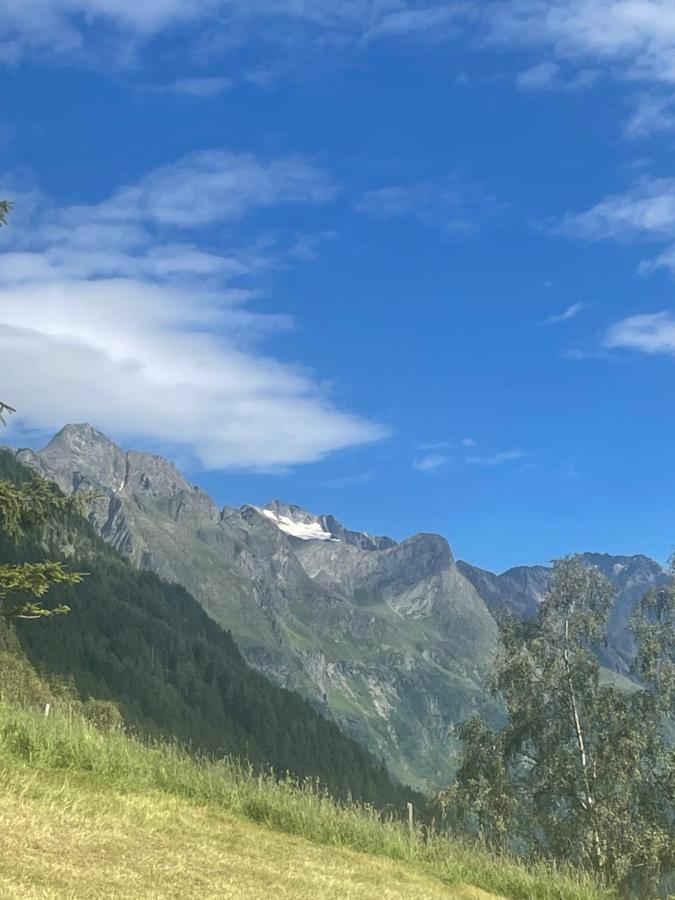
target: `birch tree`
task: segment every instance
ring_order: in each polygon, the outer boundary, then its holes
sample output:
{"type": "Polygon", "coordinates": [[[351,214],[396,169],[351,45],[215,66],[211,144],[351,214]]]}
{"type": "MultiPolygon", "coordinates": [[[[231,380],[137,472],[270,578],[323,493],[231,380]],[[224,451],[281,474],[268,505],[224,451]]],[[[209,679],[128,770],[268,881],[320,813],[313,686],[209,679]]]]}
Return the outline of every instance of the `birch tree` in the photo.
{"type": "Polygon", "coordinates": [[[451,818],[471,828],[495,849],[511,849],[535,858],[565,860],[593,870],[608,882],[621,885],[630,896],[650,896],[660,872],[675,865],[673,829],[674,755],[666,733],[675,695],[674,627],[675,589],[667,588],[647,596],[640,605],[632,624],[637,646],[636,673],[641,682],[622,681],[602,671],[596,653],[606,639],[607,620],[613,599],[613,588],[604,576],[575,555],[555,562],[551,588],[534,622],[507,621],[501,625],[502,648],[494,662],[491,689],[502,700],[508,717],[504,727],[496,730],[477,720],[462,727],[464,746],[456,783],[441,798],[451,818]]]}

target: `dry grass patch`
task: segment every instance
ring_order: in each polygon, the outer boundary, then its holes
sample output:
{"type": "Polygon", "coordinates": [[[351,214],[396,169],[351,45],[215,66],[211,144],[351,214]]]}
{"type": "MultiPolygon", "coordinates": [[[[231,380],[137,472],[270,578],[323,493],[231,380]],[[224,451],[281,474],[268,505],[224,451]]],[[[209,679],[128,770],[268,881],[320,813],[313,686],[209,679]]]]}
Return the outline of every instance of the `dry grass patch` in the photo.
{"type": "Polygon", "coordinates": [[[133,900],[232,898],[238,900],[306,900],[410,900],[411,896],[423,900],[487,900],[494,896],[469,887],[446,887],[398,863],[342,849],[315,845],[302,838],[285,835],[242,821],[223,811],[198,805],[164,793],[126,794],[98,787],[94,779],[68,772],[49,773],[15,769],[0,773],[0,895],[8,900],[126,898],[133,900]]]}

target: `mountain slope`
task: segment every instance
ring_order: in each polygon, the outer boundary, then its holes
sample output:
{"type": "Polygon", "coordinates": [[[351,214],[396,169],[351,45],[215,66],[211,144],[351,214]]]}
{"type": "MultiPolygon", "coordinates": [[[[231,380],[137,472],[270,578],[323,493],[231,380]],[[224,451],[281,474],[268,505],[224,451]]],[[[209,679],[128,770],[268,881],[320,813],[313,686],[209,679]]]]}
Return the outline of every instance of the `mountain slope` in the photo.
{"type": "Polygon", "coordinates": [[[87,425],[65,427],[41,452],[18,451],[18,459],[55,481],[64,491],[98,490],[105,498],[93,506],[89,517],[101,536],[140,568],[151,570],[189,589],[215,621],[230,629],[248,661],[280,684],[301,692],[385,761],[402,780],[432,786],[443,784],[451,776],[455,724],[481,710],[489,714],[492,706],[482,687],[486,666],[496,644],[497,628],[482,598],[457,568],[446,541],[437,535],[418,535],[403,542],[347,530],[331,516],[318,517],[298,508],[275,502],[263,510],[249,506],[219,510],[205,493],[188,483],[171,463],[158,457],[121,449],[87,425]]]}
{"type": "MultiPolygon", "coordinates": [[[[17,623],[16,631],[32,663],[49,674],[70,677],[81,696],[116,700],[128,724],[143,732],[189,742],[195,749],[246,756],[255,764],[271,764],[278,771],[318,778],[335,793],[344,796],[349,792],[383,806],[393,802],[400,806],[408,796],[404,789],[392,783],[383,767],[297,695],[276,686],[246,664],[231,636],[210,619],[183,587],[162,581],[155,573],[138,571],[103,542],[83,518],[72,516],[55,521],[46,547],[43,538],[30,537],[17,546],[0,537],[0,561],[19,562],[65,555],[71,567],[91,573],[80,586],[54,588],[48,597],[53,604],[65,603],[72,608],[68,616],[45,620],[17,623]]],[[[20,481],[32,475],[9,454],[0,451],[0,479],[20,481]]]]}

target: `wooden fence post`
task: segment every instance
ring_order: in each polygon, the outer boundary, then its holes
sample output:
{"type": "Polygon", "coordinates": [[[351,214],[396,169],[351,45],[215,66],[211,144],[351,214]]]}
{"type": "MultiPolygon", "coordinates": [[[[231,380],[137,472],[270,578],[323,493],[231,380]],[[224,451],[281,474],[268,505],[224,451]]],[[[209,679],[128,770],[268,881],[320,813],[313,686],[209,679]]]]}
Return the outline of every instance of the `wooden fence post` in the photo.
{"type": "Polygon", "coordinates": [[[51,705],[48,701],[45,705],[44,712],[45,717],[48,717],[50,712],[51,706],[51,705]]]}
{"type": "Polygon", "coordinates": [[[410,838],[412,839],[414,833],[414,808],[412,803],[408,801],[407,806],[408,825],[410,838]]]}

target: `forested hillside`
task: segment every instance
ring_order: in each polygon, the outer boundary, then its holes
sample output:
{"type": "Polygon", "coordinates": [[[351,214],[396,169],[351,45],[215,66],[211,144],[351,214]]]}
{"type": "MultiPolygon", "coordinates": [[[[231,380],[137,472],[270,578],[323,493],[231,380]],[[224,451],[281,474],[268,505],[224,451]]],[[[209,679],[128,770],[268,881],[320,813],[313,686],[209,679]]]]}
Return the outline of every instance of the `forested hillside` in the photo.
{"type": "MultiPolygon", "coordinates": [[[[116,700],[128,725],[145,734],[173,737],[200,750],[246,756],[255,764],[269,764],[277,771],[318,778],[336,795],[352,794],[383,806],[389,804],[400,806],[410,793],[392,782],[385,768],[295,694],[277,687],[245,664],[231,636],[213,622],[184,588],[164,582],[153,573],[137,571],[98,538],[85,519],[69,514],[53,524],[47,535],[29,537],[17,545],[0,535],[0,559],[8,563],[43,559],[46,552],[67,559],[72,567],[89,573],[83,584],[73,587],[56,586],[49,594],[50,604],[64,603],[72,609],[67,616],[17,623],[17,634],[32,663],[46,674],[70,677],[81,696],[116,700]]],[[[34,476],[7,452],[0,452],[0,480],[22,481],[34,476]]]]}

